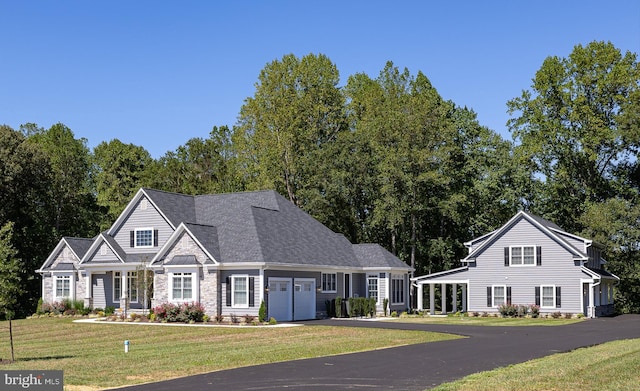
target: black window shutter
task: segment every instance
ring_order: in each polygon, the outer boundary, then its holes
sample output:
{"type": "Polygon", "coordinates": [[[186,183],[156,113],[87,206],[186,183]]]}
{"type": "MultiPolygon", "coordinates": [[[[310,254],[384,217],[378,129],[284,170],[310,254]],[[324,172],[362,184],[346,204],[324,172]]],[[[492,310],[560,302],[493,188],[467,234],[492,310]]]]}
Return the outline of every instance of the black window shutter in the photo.
{"type": "Polygon", "coordinates": [[[153,237],[154,247],[158,247],[158,231],[157,229],[153,231],[154,239],[153,237]]]}
{"type": "Polygon", "coordinates": [[[540,287],[538,286],[536,287],[535,288],[535,305],[540,306],[540,287]]]}
{"type": "Polygon", "coordinates": [[[536,262],[537,266],[541,266],[542,262],[541,255],[541,246],[537,246],[536,249],[536,262]]]}
{"type": "Polygon", "coordinates": [[[492,302],[492,287],[488,286],[487,289],[487,307],[492,307],[493,303],[492,302]]]}
{"type": "Polygon", "coordinates": [[[509,247],[505,247],[504,250],[504,266],[509,266],[510,262],[509,263],[509,258],[510,254],[509,247]]]}
{"type": "Polygon", "coordinates": [[[507,297],[507,304],[510,305],[511,305],[512,300],[511,297],[511,287],[507,287],[507,293],[506,291],[507,297]]]}
{"type": "Polygon", "coordinates": [[[556,308],[561,308],[561,287],[557,286],[556,289],[556,308]]]}
{"type": "Polygon", "coordinates": [[[227,306],[231,306],[231,278],[232,277],[228,276],[226,278],[226,304],[227,306]]]}
{"type": "Polygon", "coordinates": [[[135,245],[135,233],[134,231],[130,231],[130,247],[132,247],[132,249],[135,245]]]}
{"type": "Polygon", "coordinates": [[[255,292],[254,281],[254,277],[249,277],[249,305],[250,307],[254,307],[255,305],[255,300],[254,296],[255,292]]]}

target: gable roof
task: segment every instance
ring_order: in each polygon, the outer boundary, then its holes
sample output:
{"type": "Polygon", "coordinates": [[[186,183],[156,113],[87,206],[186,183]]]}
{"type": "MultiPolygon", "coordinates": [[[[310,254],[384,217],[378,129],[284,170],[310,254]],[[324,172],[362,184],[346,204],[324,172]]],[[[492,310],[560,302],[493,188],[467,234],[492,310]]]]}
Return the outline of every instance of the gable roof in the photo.
{"type": "Polygon", "coordinates": [[[341,267],[356,268],[369,267],[410,269],[406,264],[377,244],[365,245],[352,245],[342,234],[337,234],[273,190],[191,196],[142,188],[141,195],[146,195],[163,214],[176,227],[176,231],[154,258],[152,264],[157,264],[183,231],[187,231],[204,251],[217,263],[242,263],[246,262],[327,267],[341,267]]]}
{"type": "MultiPolygon", "coordinates": [[[[537,228],[553,239],[573,255],[575,259],[588,260],[588,255],[576,248],[570,243],[562,237],[561,233],[577,238],[579,237],[567,233],[555,224],[538,216],[522,211],[520,211],[515,215],[505,224],[500,228],[487,235],[481,236],[486,239],[461,261],[464,262],[475,262],[476,257],[500,237],[517,223],[523,219],[528,221],[537,228]]],[[[473,243],[473,240],[466,243],[473,243]]]]}
{"type": "Polygon", "coordinates": [[[94,239],[79,238],[73,237],[63,237],[56,246],[54,250],[50,254],[41,267],[37,272],[41,272],[46,270],[50,270],[51,266],[55,260],[55,258],[59,253],[65,246],[69,248],[73,253],[76,258],[80,262],[87,252],[91,246],[94,239]]]}

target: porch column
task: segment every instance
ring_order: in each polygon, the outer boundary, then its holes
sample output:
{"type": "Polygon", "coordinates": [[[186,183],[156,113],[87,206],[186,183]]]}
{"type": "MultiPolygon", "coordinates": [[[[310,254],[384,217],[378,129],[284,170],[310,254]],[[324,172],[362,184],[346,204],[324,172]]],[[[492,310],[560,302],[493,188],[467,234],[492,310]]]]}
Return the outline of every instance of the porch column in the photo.
{"type": "Polygon", "coordinates": [[[588,312],[588,316],[592,318],[596,317],[595,316],[594,297],[594,288],[593,283],[589,283],[589,293],[588,312]]]}
{"type": "Polygon", "coordinates": [[[457,285],[458,284],[454,283],[452,285],[452,292],[453,308],[452,310],[454,314],[457,312],[457,285]]]}
{"type": "Polygon", "coordinates": [[[121,271],[121,288],[120,309],[123,311],[127,310],[126,309],[126,299],[128,296],[127,275],[127,271],[121,271]]]}
{"type": "Polygon", "coordinates": [[[92,293],[92,276],[91,271],[87,270],[85,272],[85,291],[84,304],[85,308],[92,308],[93,306],[92,293]]]}
{"type": "Polygon", "coordinates": [[[423,285],[425,284],[418,283],[417,286],[417,309],[418,311],[422,311],[423,309],[423,285]]]}
{"type": "Polygon", "coordinates": [[[85,271],[85,299],[90,299],[92,296],[92,290],[91,275],[91,271],[86,270],[88,271],[85,271]]]}
{"type": "Polygon", "coordinates": [[[447,284],[443,283],[441,285],[441,299],[442,311],[442,315],[447,314],[446,305],[446,285],[447,284]]]}
{"type": "Polygon", "coordinates": [[[430,315],[435,315],[435,284],[431,283],[429,284],[430,288],[430,315]]]}
{"type": "Polygon", "coordinates": [[[461,297],[462,312],[467,312],[467,284],[462,284],[461,286],[461,290],[462,298],[461,297]]]}

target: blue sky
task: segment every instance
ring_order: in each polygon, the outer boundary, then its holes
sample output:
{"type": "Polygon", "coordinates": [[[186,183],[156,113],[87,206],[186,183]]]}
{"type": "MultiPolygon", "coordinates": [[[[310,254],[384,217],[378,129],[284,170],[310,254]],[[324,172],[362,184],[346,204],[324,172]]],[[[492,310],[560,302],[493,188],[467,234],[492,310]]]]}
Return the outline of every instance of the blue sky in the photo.
{"type": "Polygon", "coordinates": [[[362,71],[375,78],[389,60],[402,69],[406,67],[413,75],[422,70],[443,97],[475,110],[481,123],[508,138],[506,102],[527,89],[546,56],[568,57],[574,46],[597,40],[611,41],[619,50],[640,53],[640,1],[420,1],[158,1],[28,1],[0,0],[0,123],[16,128],[29,121],[46,128],[60,121],[72,129],[77,137],[87,138],[89,148],[114,138],[146,148],[155,159],[195,137],[207,137],[213,125],[233,125],[245,98],[253,96],[260,71],[270,62],[291,53],[299,57],[311,53],[328,55],[340,72],[342,86],[349,76],[362,71]]]}

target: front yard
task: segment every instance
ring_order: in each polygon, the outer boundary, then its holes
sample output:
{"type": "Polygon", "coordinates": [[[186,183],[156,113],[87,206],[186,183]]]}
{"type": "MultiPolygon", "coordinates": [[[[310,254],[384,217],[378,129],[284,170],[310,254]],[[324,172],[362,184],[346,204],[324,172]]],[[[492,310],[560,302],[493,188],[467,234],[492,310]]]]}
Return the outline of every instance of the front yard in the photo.
{"type": "MultiPolygon", "coordinates": [[[[72,318],[45,318],[13,321],[14,342],[16,362],[2,366],[3,370],[35,369],[40,370],[63,370],[66,390],[95,390],[162,380],[213,371],[251,365],[339,354],[412,344],[459,338],[451,335],[427,332],[338,327],[313,326],[272,328],[251,326],[230,328],[212,327],[172,327],[110,323],[91,324],[72,322],[72,318]],[[124,340],[130,341],[130,353],[124,353],[124,340]]],[[[0,322],[0,358],[10,358],[8,322],[0,322]]]]}

